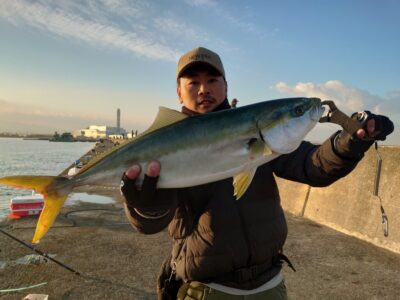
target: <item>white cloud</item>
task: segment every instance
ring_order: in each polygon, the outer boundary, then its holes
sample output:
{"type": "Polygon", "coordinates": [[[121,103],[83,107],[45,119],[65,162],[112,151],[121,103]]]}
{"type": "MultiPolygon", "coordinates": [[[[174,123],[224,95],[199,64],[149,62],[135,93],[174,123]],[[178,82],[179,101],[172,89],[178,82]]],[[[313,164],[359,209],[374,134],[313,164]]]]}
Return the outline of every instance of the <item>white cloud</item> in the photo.
{"type": "MultiPolygon", "coordinates": [[[[188,5],[206,9],[211,13],[214,13],[222,22],[226,22],[235,27],[246,32],[256,34],[260,37],[264,37],[264,34],[256,28],[255,24],[251,22],[245,21],[244,20],[243,9],[241,12],[239,15],[232,13],[229,9],[229,7],[222,7],[217,1],[209,0],[184,0],[188,5]]],[[[249,7],[244,6],[243,8],[244,10],[249,7]]]]}
{"type": "Polygon", "coordinates": [[[217,5],[216,1],[210,0],[185,0],[186,3],[190,5],[198,7],[199,6],[213,7],[217,6],[217,5]]]}
{"type": "MultiPolygon", "coordinates": [[[[0,0],[0,18],[19,27],[27,27],[69,40],[83,42],[96,47],[104,47],[124,50],[132,53],[137,56],[168,61],[176,62],[182,52],[181,48],[187,50],[188,45],[192,46],[204,43],[218,45],[225,50],[231,48],[222,37],[215,36],[215,30],[207,31],[203,23],[187,22],[187,10],[193,11],[194,7],[174,9],[182,2],[173,2],[167,6],[162,3],[149,1],[129,0],[60,0],[56,1],[46,0],[31,1],[27,0],[0,0]],[[184,13],[184,18],[179,14],[184,13]]],[[[260,31],[252,22],[248,22],[249,16],[245,15],[241,11],[237,13],[213,0],[193,0],[184,2],[188,5],[194,6],[204,14],[223,23],[232,28],[257,35],[262,39],[264,30],[260,31]]]]}
{"type": "Polygon", "coordinates": [[[94,6],[97,3],[101,3],[106,9],[122,16],[131,17],[137,17],[142,15],[143,9],[143,8],[147,6],[147,2],[132,1],[122,0],[107,0],[95,1],[91,0],[94,6]]]}
{"type": "Polygon", "coordinates": [[[166,45],[159,43],[156,35],[149,34],[149,29],[137,20],[132,20],[130,27],[126,28],[113,20],[117,19],[122,16],[126,18],[141,17],[141,10],[144,6],[125,1],[104,1],[100,2],[92,1],[87,1],[83,3],[84,5],[77,5],[76,2],[54,2],[44,1],[31,3],[23,0],[4,0],[0,2],[0,17],[17,26],[28,26],[54,34],[62,37],[69,38],[86,42],[95,46],[99,45],[127,50],[137,55],[147,57],[153,59],[159,59],[175,62],[179,55],[177,51],[166,45]]]}
{"type": "Polygon", "coordinates": [[[208,34],[201,28],[197,28],[181,20],[175,15],[171,15],[167,16],[155,17],[154,22],[155,29],[159,32],[165,33],[170,37],[174,37],[177,44],[179,44],[182,40],[186,42],[188,41],[192,43],[197,43],[200,41],[204,42],[209,40],[208,34]]]}
{"type": "Polygon", "coordinates": [[[395,103],[400,100],[400,92],[390,94],[389,96],[385,97],[378,96],[357,88],[347,86],[339,80],[331,80],[321,84],[309,82],[305,83],[301,82],[291,86],[284,82],[279,82],[273,88],[281,93],[296,96],[317,97],[326,100],[334,100],[339,109],[340,109],[349,113],[357,111],[368,110],[380,114],[391,114],[400,113],[399,105],[395,103]]]}

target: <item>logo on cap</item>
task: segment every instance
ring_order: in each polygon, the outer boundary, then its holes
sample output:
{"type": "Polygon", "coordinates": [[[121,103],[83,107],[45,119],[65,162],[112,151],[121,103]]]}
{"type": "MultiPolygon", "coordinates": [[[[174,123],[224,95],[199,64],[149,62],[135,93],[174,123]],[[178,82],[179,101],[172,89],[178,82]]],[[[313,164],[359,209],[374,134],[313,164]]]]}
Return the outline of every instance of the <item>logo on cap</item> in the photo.
{"type": "Polygon", "coordinates": [[[197,55],[190,56],[189,59],[190,60],[196,61],[201,60],[210,60],[212,59],[210,55],[206,54],[195,54],[197,55]]]}

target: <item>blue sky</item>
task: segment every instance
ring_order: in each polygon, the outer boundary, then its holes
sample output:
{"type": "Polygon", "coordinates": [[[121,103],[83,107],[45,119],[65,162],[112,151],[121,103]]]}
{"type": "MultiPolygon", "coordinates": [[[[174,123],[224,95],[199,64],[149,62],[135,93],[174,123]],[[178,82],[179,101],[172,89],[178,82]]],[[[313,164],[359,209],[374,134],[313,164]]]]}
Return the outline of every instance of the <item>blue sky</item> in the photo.
{"type": "MultiPolygon", "coordinates": [[[[0,0],[0,131],[27,133],[45,133],[69,131],[93,124],[115,125],[117,107],[122,110],[122,126],[128,130],[144,130],[152,121],[160,105],[178,109],[175,76],[176,62],[180,55],[196,46],[205,46],[221,55],[227,74],[229,99],[238,98],[240,106],[270,99],[298,96],[313,96],[334,100],[339,108],[348,113],[365,109],[390,116],[399,129],[400,118],[400,1],[391,0],[286,1],[184,0],[142,1],[107,0],[90,1],[50,1],[0,0]]],[[[317,125],[311,138],[321,140],[337,129],[335,125],[317,125]]],[[[388,139],[387,144],[400,144],[400,135],[396,132],[388,139]]]]}

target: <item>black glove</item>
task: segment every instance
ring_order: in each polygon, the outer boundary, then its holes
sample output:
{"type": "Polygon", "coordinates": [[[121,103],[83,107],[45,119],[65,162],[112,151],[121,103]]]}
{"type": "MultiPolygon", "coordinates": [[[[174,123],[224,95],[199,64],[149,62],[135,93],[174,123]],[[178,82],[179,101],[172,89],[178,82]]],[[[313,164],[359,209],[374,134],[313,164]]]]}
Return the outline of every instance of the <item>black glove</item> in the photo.
{"type": "Polygon", "coordinates": [[[365,130],[366,134],[365,138],[361,139],[354,137],[350,136],[346,131],[342,131],[335,134],[333,138],[333,142],[334,150],[339,157],[350,159],[361,158],[363,155],[370,147],[375,141],[380,140],[382,141],[386,139],[387,135],[391,134],[394,130],[394,126],[392,122],[388,117],[381,115],[377,115],[373,114],[369,111],[365,111],[361,112],[352,114],[352,118],[358,121],[363,124],[363,129],[365,130]],[[368,133],[367,126],[367,122],[371,119],[375,119],[375,129],[373,133],[368,133]]]}
{"type": "Polygon", "coordinates": [[[120,190],[125,199],[127,205],[130,210],[134,209],[137,213],[146,218],[157,218],[162,217],[167,214],[170,208],[174,205],[176,198],[175,193],[173,189],[156,189],[157,185],[158,177],[151,177],[144,175],[143,183],[140,190],[135,184],[136,180],[129,179],[124,173],[121,180],[120,190]]]}
{"type": "Polygon", "coordinates": [[[369,111],[364,111],[362,112],[354,113],[351,118],[358,120],[360,123],[364,124],[364,128],[367,134],[369,134],[367,130],[366,125],[369,120],[374,119],[375,123],[375,129],[371,136],[367,136],[366,139],[368,139],[384,141],[388,135],[392,133],[394,129],[394,126],[392,122],[388,117],[381,115],[376,115],[372,113],[369,111]]]}

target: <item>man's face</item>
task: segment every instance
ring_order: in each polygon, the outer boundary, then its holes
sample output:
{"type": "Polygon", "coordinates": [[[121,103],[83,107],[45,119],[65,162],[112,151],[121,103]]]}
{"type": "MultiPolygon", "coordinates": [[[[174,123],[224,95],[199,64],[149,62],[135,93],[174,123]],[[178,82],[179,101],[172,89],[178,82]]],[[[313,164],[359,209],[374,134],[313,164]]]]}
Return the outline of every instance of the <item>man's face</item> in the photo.
{"type": "Polygon", "coordinates": [[[199,68],[201,69],[195,68],[194,70],[184,73],[183,76],[178,79],[179,83],[177,89],[177,93],[179,97],[179,101],[187,108],[198,113],[207,113],[212,111],[226,99],[227,85],[224,77],[214,72],[207,71],[207,69],[199,68]]]}

